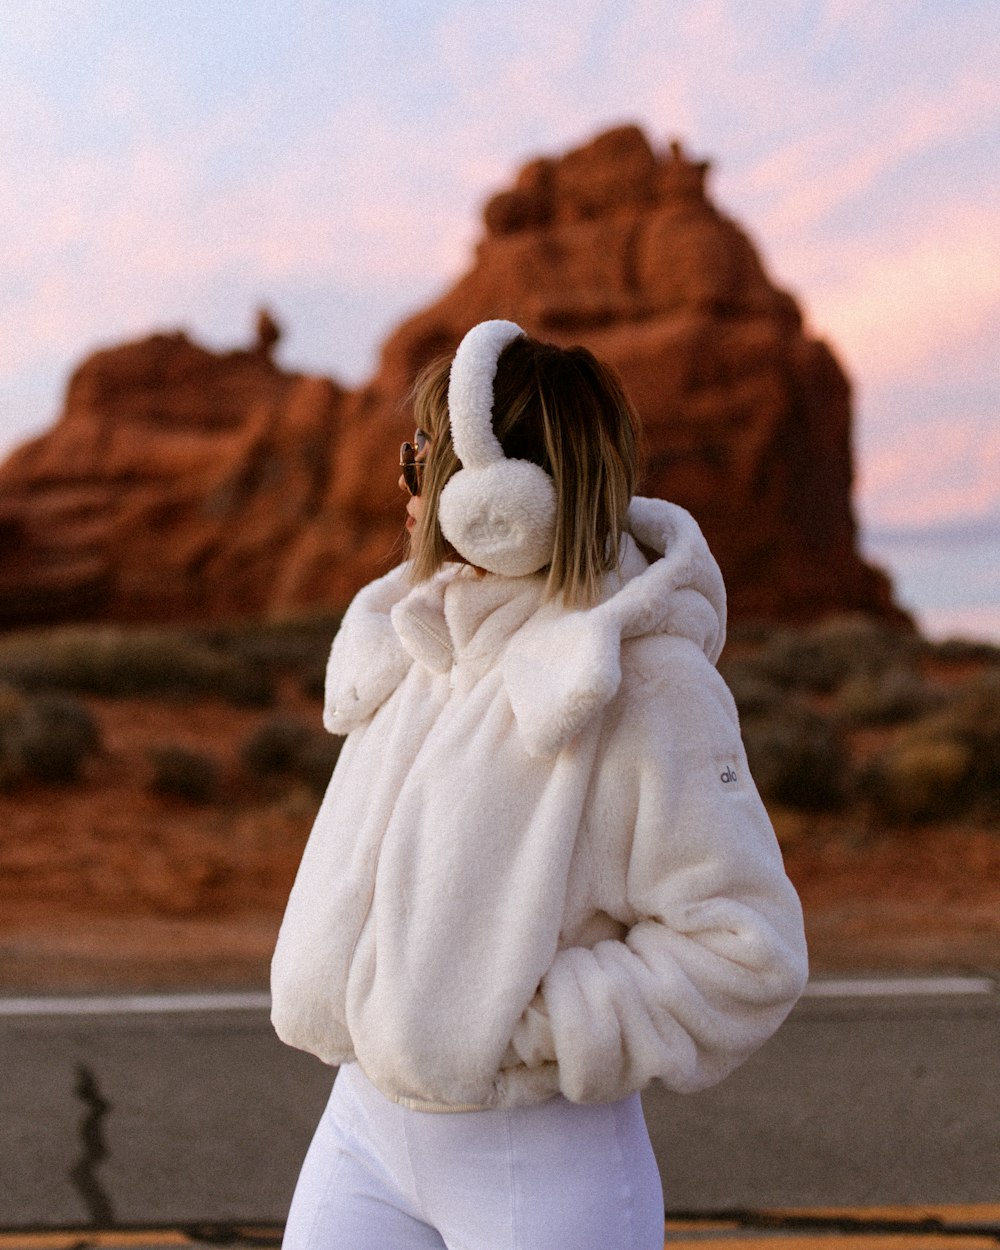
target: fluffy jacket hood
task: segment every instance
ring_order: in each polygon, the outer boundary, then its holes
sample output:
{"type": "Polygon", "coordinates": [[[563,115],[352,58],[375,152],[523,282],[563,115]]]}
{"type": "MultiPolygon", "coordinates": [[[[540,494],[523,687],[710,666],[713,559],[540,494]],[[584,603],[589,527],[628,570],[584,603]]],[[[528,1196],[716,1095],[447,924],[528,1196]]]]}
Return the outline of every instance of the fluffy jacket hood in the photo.
{"type": "Polygon", "coordinates": [[[327,671],[324,723],[329,732],[343,735],[363,724],[394,691],[415,661],[439,672],[448,672],[455,660],[481,665],[498,662],[524,746],[533,757],[557,754],[615,695],[621,682],[621,647],[626,640],[657,635],[688,638],[715,664],[725,640],[725,592],[721,574],[693,517],[681,507],[663,500],[635,497],[630,504],[620,570],[608,576],[601,602],[589,609],[567,610],[556,601],[541,603],[543,576],[485,578],[475,592],[501,619],[500,644],[490,649],[462,648],[446,610],[445,593],[465,567],[452,564],[429,582],[410,588],[404,565],[363,589],[350,605],[334,643],[327,671]],[[648,564],[636,544],[660,556],[648,564]]]}

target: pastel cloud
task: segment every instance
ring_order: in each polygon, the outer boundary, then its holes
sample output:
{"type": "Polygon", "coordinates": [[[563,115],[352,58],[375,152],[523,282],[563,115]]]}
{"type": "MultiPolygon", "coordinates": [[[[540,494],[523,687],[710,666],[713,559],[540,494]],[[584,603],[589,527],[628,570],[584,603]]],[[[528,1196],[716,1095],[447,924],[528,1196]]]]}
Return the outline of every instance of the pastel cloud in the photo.
{"type": "Polygon", "coordinates": [[[860,376],[872,383],[894,380],[920,370],[929,380],[947,370],[955,349],[969,339],[976,339],[987,325],[1000,325],[1000,206],[953,204],[942,206],[917,236],[897,245],[890,238],[852,249],[850,268],[839,283],[815,292],[810,302],[813,320],[832,335],[860,376]]]}
{"type": "Polygon", "coordinates": [[[922,614],[922,623],[928,636],[939,639],[951,638],[974,639],[996,642],[1000,635],[1000,605],[991,604],[962,604],[927,608],[922,614]]]}
{"type": "Polygon", "coordinates": [[[9,123],[1,137],[0,233],[18,243],[0,261],[0,331],[6,344],[0,375],[11,408],[47,375],[52,397],[36,403],[48,418],[65,370],[94,345],[180,323],[209,341],[232,342],[260,299],[291,315],[297,362],[359,380],[394,321],[462,272],[477,232],[479,204],[530,156],[560,150],[617,121],[638,119],[658,143],[677,133],[696,152],[716,159],[715,197],[759,241],[776,281],[791,288],[858,384],[861,511],[868,525],[919,528],[1000,513],[994,408],[981,399],[995,368],[994,325],[1000,323],[1000,90],[992,0],[915,11],[906,0],[837,0],[748,9],[734,0],[623,0],[558,0],[546,6],[509,2],[483,10],[447,0],[418,5],[314,6],[289,2],[203,6],[182,2],[176,29],[141,6],[56,0],[0,14],[0,104],[9,123]],[[943,406],[916,419],[892,399],[903,383],[943,406]],[[975,402],[961,389],[970,378],[980,388],[975,402]],[[59,64],[42,74],[53,47],[59,64]]]}
{"type": "Polygon", "coordinates": [[[869,450],[862,463],[860,488],[869,505],[867,510],[869,522],[882,529],[926,530],[953,525],[957,519],[970,526],[984,521],[994,521],[1000,538],[1000,427],[956,421],[944,413],[937,420],[920,425],[919,430],[900,430],[869,450]]]}
{"type": "MultiPolygon", "coordinates": [[[[934,153],[947,163],[949,151],[982,136],[991,137],[1000,121],[1000,82],[989,59],[981,54],[975,64],[964,64],[932,85],[903,82],[894,89],[883,87],[881,97],[862,108],[850,95],[850,82],[841,84],[837,100],[824,93],[814,124],[796,131],[790,140],[774,147],[741,176],[740,192],[765,203],[767,236],[773,238],[795,230],[823,228],[824,220],[867,195],[875,197],[894,224],[919,203],[919,197],[887,200],[876,191],[886,180],[905,173],[911,163],[934,153]]],[[[923,199],[930,204],[964,193],[963,178],[950,193],[946,185],[923,185],[923,199]]],[[[877,232],[889,223],[866,217],[841,227],[842,237],[860,230],[877,232]]],[[[817,101],[809,98],[803,106],[807,114],[816,111],[817,101]]]]}

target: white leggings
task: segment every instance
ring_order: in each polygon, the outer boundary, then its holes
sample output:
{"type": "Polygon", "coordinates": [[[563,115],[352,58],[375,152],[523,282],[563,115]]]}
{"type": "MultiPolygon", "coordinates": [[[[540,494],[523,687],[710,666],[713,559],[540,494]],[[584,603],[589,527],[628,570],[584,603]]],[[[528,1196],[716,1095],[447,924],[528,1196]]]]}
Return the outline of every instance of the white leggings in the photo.
{"type": "Polygon", "coordinates": [[[287,1221],[283,1250],[552,1250],[663,1250],[664,1204],[660,1178],[637,1094],[613,1104],[576,1105],[559,1096],[534,1107],[450,1113],[413,1111],[386,1099],[353,1063],[341,1069],[302,1168],[287,1221]]]}

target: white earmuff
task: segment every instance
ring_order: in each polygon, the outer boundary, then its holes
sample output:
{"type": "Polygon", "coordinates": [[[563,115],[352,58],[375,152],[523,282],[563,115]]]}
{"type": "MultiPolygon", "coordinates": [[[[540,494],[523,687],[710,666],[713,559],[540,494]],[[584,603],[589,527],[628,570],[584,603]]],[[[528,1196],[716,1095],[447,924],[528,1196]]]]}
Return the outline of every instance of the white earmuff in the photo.
{"type": "Polygon", "coordinates": [[[442,533],[460,555],[478,567],[507,576],[521,576],[536,572],[551,561],[556,527],[556,494],[553,480],[540,466],[525,460],[507,459],[492,427],[493,387],[499,357],[506,345],[525,332],[514,323],[502,320],[481,322],[467,333],[457,349],[450,371],[448,401],[452,443],[462,467],[446,484],[439,499],[438,518],[442,533]]]}

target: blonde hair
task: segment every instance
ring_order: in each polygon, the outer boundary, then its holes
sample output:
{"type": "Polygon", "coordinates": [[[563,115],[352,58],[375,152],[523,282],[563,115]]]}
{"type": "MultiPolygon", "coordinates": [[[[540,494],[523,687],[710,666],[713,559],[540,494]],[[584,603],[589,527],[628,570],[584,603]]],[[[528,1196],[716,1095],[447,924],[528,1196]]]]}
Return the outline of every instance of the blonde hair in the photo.
{"type": "MultiPolygon", "coordinates": [[[[507,457],[537,463],[554,479],[557,501],[557,523],[551,559],[547,567],[546,599],[561,594],[568,607],[590,606],[598,599],[602,575],[617,567],[626,512],[636,486],[639,467],[639,428],[637,416],[616,373],[581,346],[564,349],[523,336],[512,341],[500,354],[494,386],[493,427],[507,457]]],[[[447,402],[451,357],[432,362],[419,374],[411,394],[415,421],[432,439],[421,482],[422,516],[410,537],[411,582],[428,580],[446,560],[457,558],[438,525],[438,501],[445,483],[461,466],[451,441],[447,402]]]]}

